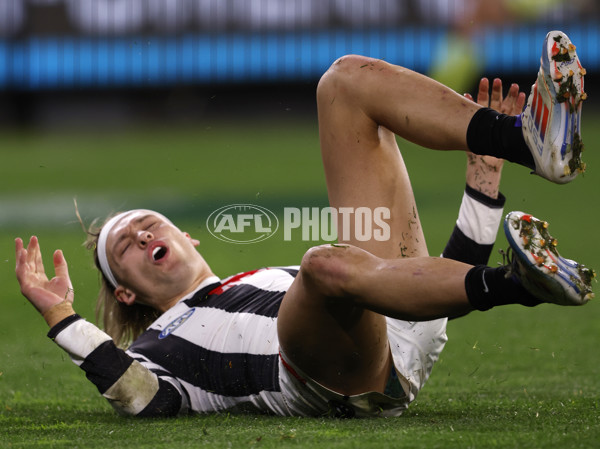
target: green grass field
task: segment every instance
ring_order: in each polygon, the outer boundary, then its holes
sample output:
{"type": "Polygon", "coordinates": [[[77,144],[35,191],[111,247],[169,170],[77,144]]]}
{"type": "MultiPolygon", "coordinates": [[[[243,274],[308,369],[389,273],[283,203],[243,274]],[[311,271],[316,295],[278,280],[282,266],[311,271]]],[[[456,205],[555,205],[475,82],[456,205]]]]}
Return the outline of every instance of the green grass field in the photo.
{"type": "MultiPolygon", "coordinates": [[[[152,207],[174,217],[177,224],[202,240],[200,249],[219,276],[266,265],[297,264],[310,242],[284,242],[281,233],[254,245],[235,245],[218,241],[206,232],[205,221],[212,209],[232,203],[250,203],[264,206],[278,213],[286,206],[324,206],[326,199],[315,121],[311,119],[242,123],[205,122],[195,127],[152,127],[127,130],[3,132],[2,172],[0,192],[0,367],[0,447],[203,447],[400,448],[596,448],[600,439],[600,389],[597,346],[600,325],[595,301],[583,308],[562,308],[546,305],[531,309],[510,306],[485,313],[475,313],[448,324],[449,342],[426,387],[404,416],[394,419],[344,420],[221,415],[149,420],[118,417],[71,360],[46,337],[46,324],[19,292],[14,275],[14,237],[38,234],[47,262],[55,248],[62,248],[70,264],[78,312],[91,321],[98,282],[90,257],[81,245],[84,236],[75,217],[72,199],[76,197],[85,222],[123,208],[152,207]]],[[[600,270],[597,231],[600,184],[600,129],[593,127],[600,116],[588,114],[583,123],[588,174],[567,186],[552,185],[518,167],[506,166],[502,190],[508,198],[505,210],[524,210],[549,221],[562,253],[600,270]]],[[[460,153],[435,153],[401,143],[413,184],[431,255],[439,255],[454,223],[463,188],[465,159],[460,153]]],[[[497,248],[507,245],[500,233],[497,248]]],[[[501,260],[495,253],[492,265],[501,260]]]]}

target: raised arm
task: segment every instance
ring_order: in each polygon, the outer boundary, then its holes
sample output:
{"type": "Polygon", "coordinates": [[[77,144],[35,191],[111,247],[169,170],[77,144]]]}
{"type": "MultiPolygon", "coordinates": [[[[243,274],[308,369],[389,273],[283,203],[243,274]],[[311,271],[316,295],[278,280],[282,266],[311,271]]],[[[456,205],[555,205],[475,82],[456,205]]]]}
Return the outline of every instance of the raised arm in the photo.
{"type": "Polygon", "coordinates": [[[187,409],[182,390],[178,382],[169,376],[164,370],[160,370],[160,377],[145,366],[142,358],[138,361],[135,353],[129,354],[117,347],[108,335],[76,314],[73,308],[74,293],[68,271],[68,265],[61,250],[55,251],[53,258],[55,276],[50,280],[46,274],[37,237],[33,236],[26,249],[21,238],[16,239],[16,275],[23,294],[42,315],[50,327],[48,336],[70,355],[71,359],[86,372],[88,379],[94,383],[100,392],[119,413],[140,416],[163,416],[176,414],[187,409]]]}
{"type": "MultiPolygon", "coordinates": [[[[490,156],[482,156],[467,152],[466,186],[456,224],[443,253],[444,257],[475,265],[482,264],[487,264],[495,241],[500,222],[502,218],[505,199],[499,190],[502,169],[504,161],[490,156]]],[[[490,94],[490,84],[487,78],[483,78],[480,82],[477,97],[477,103],[485,107],[489,107],[508,115],[517,115],[522,111],[525,101],[525,94],[519,91],[518,85],[512,84],[505,99],[502,93],[502,81],[497,78],[493,81],[490,94]]],[[[464,94],[468,99],[473,100],[472,95],[464,94]]]]}

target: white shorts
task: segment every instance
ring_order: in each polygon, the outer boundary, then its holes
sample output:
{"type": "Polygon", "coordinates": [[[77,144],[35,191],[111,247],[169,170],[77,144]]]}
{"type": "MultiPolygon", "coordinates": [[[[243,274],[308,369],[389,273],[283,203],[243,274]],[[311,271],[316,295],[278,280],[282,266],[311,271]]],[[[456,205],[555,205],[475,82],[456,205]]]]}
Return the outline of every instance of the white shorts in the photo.
{"type": "Polygon", "coordinates": [[[387,332],[395,369],[405,394],[397,399],[378,392],[368,392],[351,396],[345,396],[320,385],[305,374],[281,353],[279,361],[279,375],[282,394],[289,415],[302,416],[318,416],[327,415],[349,417],[399,416],[416,397],[418,392],[424,385],[447,340],[446,331],[447,318],[421,322],[410,322],[387,318],[387,332]]]}

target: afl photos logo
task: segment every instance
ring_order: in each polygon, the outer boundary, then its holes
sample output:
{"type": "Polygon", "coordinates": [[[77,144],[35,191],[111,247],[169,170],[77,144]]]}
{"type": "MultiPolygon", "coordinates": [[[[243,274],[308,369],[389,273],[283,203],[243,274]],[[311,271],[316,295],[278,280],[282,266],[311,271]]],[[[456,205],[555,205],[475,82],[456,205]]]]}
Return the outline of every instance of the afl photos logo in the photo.
{"type": "Polygon", "coordinates": [[[277,230],[279,225],[278,220],[275,214],[269,210],[263,207],[249,204],[235,204],[222,207],[211,213],[207,220],[207,229],[214,237],[225,242],[241,244],[256,243],[267,239],[273,235],[277,230]]]}

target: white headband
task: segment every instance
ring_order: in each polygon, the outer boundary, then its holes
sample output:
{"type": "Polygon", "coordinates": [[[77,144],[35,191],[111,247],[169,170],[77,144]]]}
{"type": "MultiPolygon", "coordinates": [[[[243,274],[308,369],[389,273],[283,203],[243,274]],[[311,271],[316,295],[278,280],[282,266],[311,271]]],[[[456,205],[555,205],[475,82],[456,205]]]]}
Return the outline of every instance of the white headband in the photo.
{"type": "Polygon", "coordinates": [[[116,224],[119,221],[127,215],[138,212],[150,212],[161,218],[166,222],[174,226],[172,222],[165,216],[159,213],[145,209],[135,209],[117,214],[106,222],[102,228],[98,237],[97,246],[97,254],[101,270],[105,277],[107,278],[114,288],[117,288],[118,283],[111,269],[107,258],[106,245],[109,233],[116,224]]]}
{"type": "Polygon", "coordinates": [[[109,233],[118,221],[128,214],[136,211],[134,209],[133,211],[129,211],[118,214],[113,217],[107,222],[103,226],[98,237],[97,246],[97,254],[101,270],[105,277],[106,277],[115,289],[118,285],[117,281],[112,272],[107,258],[106,249],[106,245],[109,233]]]}

